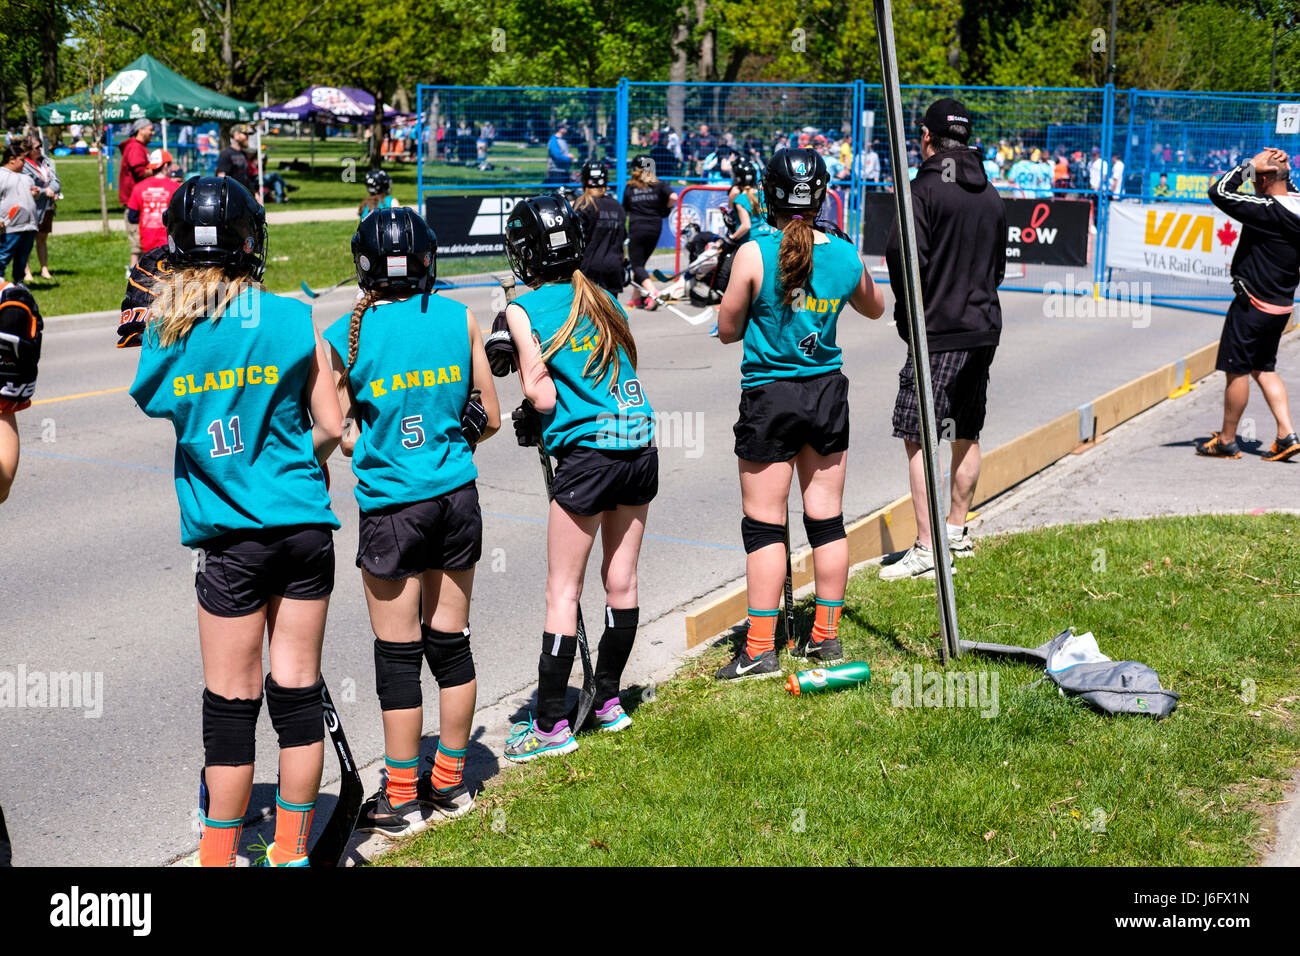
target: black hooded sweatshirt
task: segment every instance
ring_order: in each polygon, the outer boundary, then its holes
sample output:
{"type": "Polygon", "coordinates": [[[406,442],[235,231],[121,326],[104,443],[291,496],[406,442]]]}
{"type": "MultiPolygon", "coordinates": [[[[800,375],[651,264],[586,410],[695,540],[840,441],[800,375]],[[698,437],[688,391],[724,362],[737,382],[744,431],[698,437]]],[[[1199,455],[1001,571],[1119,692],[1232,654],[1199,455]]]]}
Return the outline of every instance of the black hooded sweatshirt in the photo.
{"type": "MultiPolygon", "coordinates": [[[[998,345],[1002,323],[997,287],[1004,277],[1007,230],[1004,203],[988,180],[978,153],[970,148],[937,153],[923,162],[910,186],[919,258],[919,268],[929,350],[934,353],[998,345]]],[[[896,298],[895,321],[900,337],[910,342],[904,303],[903,270],[898,229],[895,221],[885,252],[890,280],[896,298]]]]}

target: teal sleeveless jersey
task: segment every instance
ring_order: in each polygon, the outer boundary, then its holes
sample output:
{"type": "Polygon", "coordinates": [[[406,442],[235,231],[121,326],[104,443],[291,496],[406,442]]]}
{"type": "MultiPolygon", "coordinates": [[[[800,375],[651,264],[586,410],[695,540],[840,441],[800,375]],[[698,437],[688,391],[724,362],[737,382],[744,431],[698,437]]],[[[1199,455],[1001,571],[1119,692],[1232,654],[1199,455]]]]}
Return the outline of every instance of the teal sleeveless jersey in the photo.
{"type": "Polygon", "coordinates": [[[191,546],[228,531],[318,525],[339,528],[314,451],[306,390],[316,340],[309,305],[254,289],[245,289],[216,322],[200,320],[183,340],[163,349],[152,325],[143,337],[137,374],[129,392],[146,415],[172,420],[177,440],[174,470],[182,527],[182,543],[191,546]]]}
{"type": "MultiPolygon", "coordinates": [[[[619,375],[615,382],[610,364],[600,381],[582,371],[599,343],[595,328],[584,316],[569,339],[546,363],[557,392],[557,404],[552,413],[542,416],[546,445],[551,451],[576,446],[613,450],[626,450],[650,446],[654,435],[654,412],[625,352],[620,349],[619,375]]],[[[551,283],[520,296],[514,303],[524,310],[544,349],[567,321],[574,295],[571,283],[551,283]]],[[[609,293],[599,289],[599,294],[609,296],[626,323],[626,314],[609,293]]]]}
{"type": "Polygon", "coordinates": [[[739,207],[743,207],[750,216],[750,230],[747,238],[752,239],[762,235],[769,235],[776,231],[768,224],[760,211],[756,212],[752,207],[748,196],[742,191],[736,195],[735,204],[739,207]]]}
{"type": "Polygon", "coordinates": [[[778,379],[805,378],[840,369],[843,355],[835,340],[838,317],[861,278],[864,267],[853,245],[836,237],[828,237],[829,242],[813,245],[813,268],[802,298],[802,308],[796,310],[800,300],[785,306],[777,281],[779,248],[782,236],[778,231],[754,238],[762,257],[763,275],[761,288],[750,307],[743,340],[742,389],[766,384],[778,379]]]}
{"type": "Polygon", "coordinates": [[[393,196],[389,195],[379,202],[374,210],[364,209],[359,216],[363,220],[373,211],[389,209],[393,208],[396,204],[393,196]]]}
{"type": "MultiPolygon", "coordinates": [[[[436,295],[420,296],[374,306],[362,316],[357,359],[347,374],[360,420],[360,432],[351,459],[357,480],[355,495],[362,512],[431,499],[474,480],[477,473],[469,444],[461,433],[461,414],[472,385],[471,356],[466,305],[436,295]]],[[[351,319],[350,312],[331,325],[323,335],[346,363],[351,319]]]]}

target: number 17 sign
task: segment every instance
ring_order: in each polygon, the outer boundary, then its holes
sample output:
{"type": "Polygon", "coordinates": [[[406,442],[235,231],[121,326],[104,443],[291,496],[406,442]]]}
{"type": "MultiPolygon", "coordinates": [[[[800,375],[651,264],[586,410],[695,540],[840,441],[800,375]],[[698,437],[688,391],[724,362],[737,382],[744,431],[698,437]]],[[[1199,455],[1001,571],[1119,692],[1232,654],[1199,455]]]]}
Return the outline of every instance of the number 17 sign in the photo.
{"type": "Polygon", "coordinates": [[[1281,103],[1278,107],[1276,130],[1276,134],[1294,134],[1300,132],[1300,103],[1281,103]]]}

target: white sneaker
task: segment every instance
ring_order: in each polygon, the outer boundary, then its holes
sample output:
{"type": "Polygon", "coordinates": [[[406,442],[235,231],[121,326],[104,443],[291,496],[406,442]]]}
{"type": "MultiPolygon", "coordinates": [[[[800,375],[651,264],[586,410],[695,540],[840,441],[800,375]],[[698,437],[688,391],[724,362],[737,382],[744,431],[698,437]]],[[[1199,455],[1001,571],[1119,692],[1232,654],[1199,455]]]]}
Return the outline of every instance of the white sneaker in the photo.
{"type": "Polygon", "coordinates": [[[891,581],[922,578],[933,579],[935,566],[932,550],[914,544],[899,561],[881,568],[879,576],[881,580],[891,581]]]}
{"type": "Polygon", "coordinates": [[[949,549],[954,558],[974,557],[974,548],[973,541],[967,528],[963,527],[958,533],[949,531],[948,536],[949,549]]]}

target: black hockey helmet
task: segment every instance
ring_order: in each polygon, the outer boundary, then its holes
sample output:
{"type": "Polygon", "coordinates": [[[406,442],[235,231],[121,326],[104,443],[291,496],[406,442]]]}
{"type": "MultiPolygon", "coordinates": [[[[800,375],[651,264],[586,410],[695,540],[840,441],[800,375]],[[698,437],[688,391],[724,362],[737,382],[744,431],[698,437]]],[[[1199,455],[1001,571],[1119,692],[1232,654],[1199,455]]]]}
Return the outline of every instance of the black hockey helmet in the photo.
{"type": "Polygon", "coordinates": [[[632,168],[646,174],[655,175],[656,173],[655,161],[649,154],[643,154],[635,157],[632,162],[632,168]]]}
{"type": "Polygon", "coordinates": [[[255,280],[260,280],[265,271],[268,240],[264,209],[242,185],[228,177],[202,177],[188,180],[173,193],[164,216],[168,239],[168,261],[174,267],[218,266],[231,273],[247,273],[255,280]]]}
{"type": "Polygon", "coordinates": [[[732,162],[732,185],[739,188],[756,187],[758,182],[758,170],[755,164],[750,159],[739,158],[732,162]]]}
{"type": "Polygon", "coordinates": [[[375,195],[391,190],[391,178],[386,172],[380,169],[371,169],[366,173],[365,182],[368,194],[375,195]]]}
{"type": "Polygon", "coordinates": [[[604,187],[608,185],[608,170],[606,164],[601,160],[595,160],[584,163],[581,169],[581,181],[584,188],[604,187]]]}
{"type": "Polygon", "coordinates": [[[769,161],[764,181],[764,196],[767,206],[766,220],[773,228],[778,226],[778,215],[788,216],[801,215],[808,219],[810,226],[825,199],[829,178],[829,174],[824,160],[815,150],[804,148],[779,149],[769,161]]]}
{"type": "Polygon", "coordinates": [[[413,294],[430,290],[436,278],[437,241],[434,232],[418,214],[407,206],[374,211],[363,219],[352,239],[351,248],[357,271],[359,287],[364,291],[374,291],[397,296],[413,294]]]}
{"type": "Polygon", "coordinates": [[[539,196],[518,201],[509,213],[505,228],[505,248],[513,271],[517,277],[526,283],[567,279],[580,264],[585,246],[585,241],[579,219],[569,201],[564,196],[539,196]]]}

